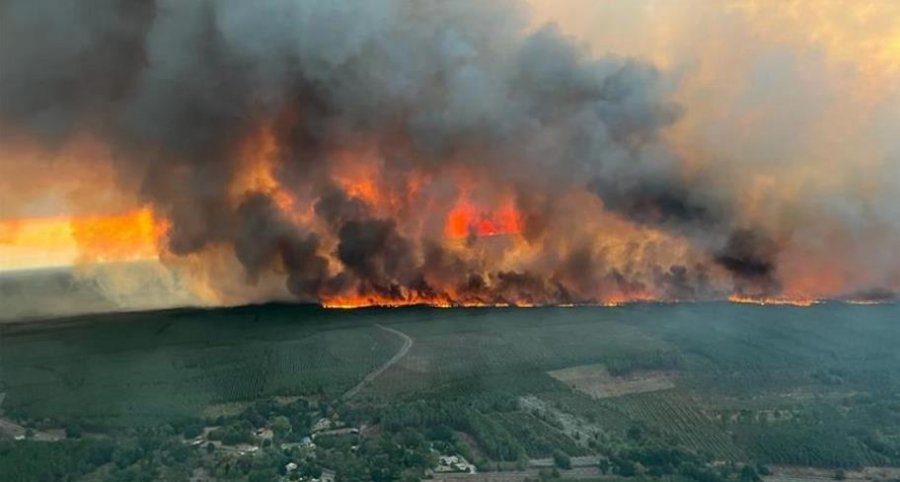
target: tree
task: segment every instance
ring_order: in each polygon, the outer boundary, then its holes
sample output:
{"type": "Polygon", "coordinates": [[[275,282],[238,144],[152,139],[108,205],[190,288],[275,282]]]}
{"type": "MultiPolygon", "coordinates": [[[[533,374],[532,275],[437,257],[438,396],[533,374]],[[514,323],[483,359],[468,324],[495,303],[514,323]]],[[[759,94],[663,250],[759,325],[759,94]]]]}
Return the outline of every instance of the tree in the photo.
{"type": "Polygon", "coordinates": [[[65,428],[65,433],[67,438],[76,439],[81,438],[82,432],[81,428],[77,425],[70,425],[65,428]]]}
{"type": "Polygon", "coordinates": [[[184,424],[182,428],[182,432],[184,437],[190,439],[200,436],[203,432],[204,424],[200,421],[191,421],[184,424]]]}
{"type": "Polygon", "coordinates": [[[254,469],[250,474],[248,478],[248,482],[270,482],[278,480],[278,476],[276,472],[272,469],[254,469]]]}
{"type": "Polygon", "coordinates": [[[291,432],[292,428],[290,421],[287,417],[278,415],[272,418],[269,422],[270,427],[278,439],[282,439],[287,436],[291,432]]]}
{"type": "Polygon", "coordinates": [[[553,468],[554,469],[540,469],[539,473],[539,477],[541,481],[557,479],[561,476],[560,475],[557,469],[553,468]]]}
{"type": "Polygon", "coordinates": [[[632,426],[627,430],[626,435],[629,440],[634,441],[640,441],[643,437],[643,432],[640,426],[632,426]]]}
{"type": "Polygon", "coordinates": [[[571,460],[568,454],[560,450],[555,450],[553,453],[553,458],[555,466],[559,468],[566,469],[571,469],[571,460]]]}
{"type": "Polygon", "coordinates": [[[641,476],[645,475],[647,471],[646,467],[642,464],[638,462],[633,463],[635,474],[637,476],[641,476]]]}
{"type": "Polygon", "coordinates": [[[598,464],[598,468],[603,475],[608,474],[611,468],[611,464],[609,460],[605,458],[604,458],[600,460],[598,464]]]}
{"type": "Polygon", "coordinates": [[[761,478],[753,467],[749,465],[744,465],[740,473],[740,482],[760,482],[761,478]]]}
{"type": "Polygon", "coordinates": [[[620,465],[618,467],[618,474],[624,477],[632,477],[636,475],[637,471],[634,463],[630,461],[625,461],[620,465]]]}

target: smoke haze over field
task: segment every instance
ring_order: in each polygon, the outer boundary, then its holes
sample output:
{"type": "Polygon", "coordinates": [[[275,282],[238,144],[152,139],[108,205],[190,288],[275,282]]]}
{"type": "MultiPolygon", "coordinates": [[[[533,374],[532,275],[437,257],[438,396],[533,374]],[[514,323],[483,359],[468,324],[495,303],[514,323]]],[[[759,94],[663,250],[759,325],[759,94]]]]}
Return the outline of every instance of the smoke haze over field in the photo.
{"type": "Polygon", "coordinates": [[[887,2],[845,4],[853,16],[821,3],[711,5],[707,2],[546,2],[330,1],[102,2],[66,4],[47,0],[11,0],[0,6],[0,246],[10,250],[33,234],[29,219],[70,216],[80,264],[157,257],[207,303],[230,303],[288,297],[338,306],[378,303],[493,304],[603,303],[743,297],[763,298],[892,297],[900,287],[900,145],[894,135],[900,119],[900,9],[887,2]]]}

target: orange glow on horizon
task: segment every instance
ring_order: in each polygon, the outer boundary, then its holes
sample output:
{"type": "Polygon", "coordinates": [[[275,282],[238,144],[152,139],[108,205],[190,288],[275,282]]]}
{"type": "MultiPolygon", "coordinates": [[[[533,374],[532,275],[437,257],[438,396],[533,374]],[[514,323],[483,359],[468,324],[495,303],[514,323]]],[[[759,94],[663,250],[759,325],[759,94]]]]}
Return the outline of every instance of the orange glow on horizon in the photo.
{"type": "Polygon", "coordinates": [[[122,214],[77,216],[61,216],[25,219],[0,220],[0,271],[30,269],[91,263],[133,261],[158,259],[158,245],[167,230],[167,223],[158,220],[149,208],[140,208],[122,214]]]}
{"type": "Polygon", "coordinates": [[[151,209],[143,208],[119,215],[75,217],[69,220],[71,235],[81,249],[81,262],[105,262],[156,259],[158,242],[164,235],[168,228],[166,222],[158,222],[151,209]]]}

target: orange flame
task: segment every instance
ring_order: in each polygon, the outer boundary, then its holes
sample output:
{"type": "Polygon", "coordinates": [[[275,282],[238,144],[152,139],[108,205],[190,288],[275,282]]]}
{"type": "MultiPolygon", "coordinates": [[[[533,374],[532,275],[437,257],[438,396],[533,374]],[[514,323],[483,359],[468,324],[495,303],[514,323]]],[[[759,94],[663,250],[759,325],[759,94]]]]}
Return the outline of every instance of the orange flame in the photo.
{"type": "Polygon", "coordinates": [[[768,305],[777,305],[801,307],[808,307],[813,306],[822,302],[821,300],[811,298],[769,297],[755,297],[739,295],[731,295],[728,299],[731,303],[748,304],[753,304],[765,306],[768,305]]]}
{"type": "MultiPolygon", "coordinates": [[[[672,301],[677,292],[654,291],[655,269],[702,263],[687,241],[663,230],[642,226],[606,210],[596,196],[580,191],[561,194],[559,212],[579,211],[584,217],[541,215],[542,229],[551,234],[533,239],[521,235],[525,227],[525,204],[520,207],[510,188],[472,166],[435,169],[420,168],[399,172],[387,165],[375,146],[334,147],[326,174],[336,187],[366,204],[369,215],[394,221],[397,234],[407,240],[424,240],[441,244],[448,263],[465,267],[472,274],[459,269],[423,271],[424,291],[402,286],[400,293],[378,294],[350,282],[337,293],[315,293],[316,298],[327,308],[388,307],[427,305],[438,307],[525,307],[577,300],[573,305],[614,306],[643,302],[672,301]],[[482,288],[462,288],[471,274],[486,279],[482,288]],[[498,274],[524,274],[507,289],[498,274]],[[596,271],[579,269],[602,257],[596,271]],[[555,290],[558,280],[566,295],[560,301],[555,290]],[[471,237],[485,238],[478,242],[457,242],[471,237]],[[623,282],[611,281],[610,273],[621,275],[623,282]],[[585,240],[584,245],[572,246],[570,239],[585,240]],[[536,273],[535,285],[529,285],[528,274],[536,273]],[[569,256],[576,250],[584,252],[584,258],[569,256]]],[[[148,207],[115,214],[0,221],[0,269],[70,264],[156,259],[169,225],[148,207]]],[[[320,194],[314,186],[286,186],[281,175],[283,156],[275,123],[264,124],[234,145],[240,167],[230,184],[229,200],[236,208],[248,194],[263,193],[271,197],[288,220],[320,237],[317,255],[325,259],[324,276],[336,276],[346,269],[336,252],[340,241],[317,217],[313,208],[320,194]]],[[[847,271],[838,266],[796,262],[796,266],[788,264],[784,295],[762,296],[730,295],[730,302],[766,305],[811,306],[846,289],[847,271]]],[[[207,250],[220,249],[214,265],[233,262],[236,270],[241,268],[226,243],[207,250]]],[[[411,242],[410,263],[423,263],[427,250],[411,242]]],[[[222,270],[199,265],[195,271],[209,270],[199,276],[220,281],[222,270]]],[[[243,296],[252,289],[243,284],[228,291],[243,296]]],[[[719,284],[716,293],[723,293],[725,284],[719,284]]],[[[242,302],[242,297],[227,302],[242,302]]]]}
{"type": "Polygon", "coordinates": [[[276,172],[280,165],[279,156],[279,147],[272,126],[267,125],[259,128],[242,143],[238,149],[242,167],[231,186],[232,196],[239,199],[241,195],[253,192],[262,192],[270,195],[277,205],[284,211],[289,213],[295,211],[294,201],[292,196],[282,187],[276,176],[276,172]]]}
{"type": "Polygon", "coordinates": [[[508,234],[515,234],[521,232],[521,217],[512,202],[508,202],[495,212],[481,210],[468,200],[463,198],[448,213],[445,228],[446,237],[457,239],[466,237],[471,234],[479,236],[488,236],[508,234]]]}

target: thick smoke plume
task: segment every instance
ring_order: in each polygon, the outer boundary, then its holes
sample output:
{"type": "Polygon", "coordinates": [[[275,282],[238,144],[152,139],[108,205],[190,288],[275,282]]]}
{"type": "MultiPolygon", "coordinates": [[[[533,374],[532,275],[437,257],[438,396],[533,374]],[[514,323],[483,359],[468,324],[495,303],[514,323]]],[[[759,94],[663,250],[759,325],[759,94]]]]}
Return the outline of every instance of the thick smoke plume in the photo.
{"type": "MultiPolygon", "coordinates": [[[[134,189],[165,226],[163,259],[213,265],[224,256],[240,263],[241,283],[253,287],[275,278],[299,299],[337,305],[366,303],[509,304],[598,303],[648,299],[700,299],[730,295],[779,296],[785,290],[778,263],[787,238],[764,221],[741,215],[741,202],[715,176],[693,170],[665,134],[687,114],[673,94],[678,80],[644,61],[616,56],[594,56],[553,26],[531,29],[522,10],[514,2],[381,0],[363,1],[106,1],[63,3],[47,0],[11,0],[0,5],[0,143],[36,142],[46,149],[64,149],[69,140],[84,135],[110,147],[120,189],[134,189]]],[[[205,278],[214,290],[234,292],[222,279],[205,278]]],[[[883,279],[881,284],[859,288],[895,290],[897,280],[883,279]]]]}

